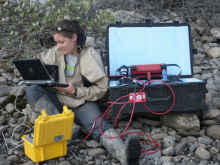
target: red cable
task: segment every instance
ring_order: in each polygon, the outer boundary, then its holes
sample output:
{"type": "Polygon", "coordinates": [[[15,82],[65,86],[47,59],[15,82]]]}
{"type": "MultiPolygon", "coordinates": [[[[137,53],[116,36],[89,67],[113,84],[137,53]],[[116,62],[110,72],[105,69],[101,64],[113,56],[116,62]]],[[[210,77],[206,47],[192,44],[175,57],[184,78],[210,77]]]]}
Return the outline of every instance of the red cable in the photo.
{"type": "MultiPolygon", "coordinates": [[[[134,112],[136,102],[135,102],[137,94],[142,93],[142,92],[145,88],[146,84],[144,81],[131,79],[130,77],[124,76],[122,76],[128,78],[134,81],[139,81],[143,83],[144,85],[144,86],[141,90],[140,88],[140,92],[135,93],[134,97],[128,101],[126,102],[122,102],[118,103],[116,102],[122,99],[122,98],[129,97],[129,95],[126,95],[119,98],[113,102],[109,102],[107,103],[108,107],[104,114],[103,115],[101,114],[95,119],[94,123],[90,132],[82,141],[83,141],[88,138],[89,134],[90,135],[94,128],[96,122],[98,118],[102,115],[102,116],[99,123],[99,129],[102,135],[107,138],[111,139],[116,138],[120,136],[124,141],[126,139],[123,137],[129,134],[136,133],[145,135],[151,138],[152,141],[148,142],[144,141],[139,141],[142,143],[150,143],[154,144],[152,147],[144,150],[142,150],[142,154],[151,154],[156,152],[160,150],[161,148],[160,144],[155,141],[155,139],[153,139],[153,137],[145,133],[141,132],[134,132],[124,133],[128,128],[130,125],[134,112]],[[112,137],[107,136],[102,132],[101,127],[101,123],[105,115],[107,114],[106,119],[107,120],[108,120],[110,108],[115,104],[124,104],[121,108],[117,116],[115,123],[115,128],[116,130],[118,120],[121,113],[121,112],[126,105],[132,102],[133,102],[133,106],[132,111],[128,125],[126,127],[119,135],[112,137]],[[157,145],[158,147],[158,149],[154,151],[150,152],[144,152],[147,151],[154,149],[157,145]],[[109,104],[109,103],[111,103],[110,107],[109,104]]],[[[173,97],[173,103],[170,109],[163,113],[158,113],[154,112],[148,108],[144,101],[143,102],[144,105],[146,109],[150,112],[154,114],[160,115],[165,114],[172,110],[172,109],[175,104],[175,95],[172,89],[168,84],[161,81],[158,81],[154,80],[152,81],[148,81],[148,83],[155,82],[159,82],[165,84],[171,90],[173,97]]],[[[121,75],[120,77],[122,77],[121,75]]]]}
{"type": "MultiPolygon", "coordinates": [[[[102,116],[100,120],[99,127],[99,129],[101,133],[104,137],[109,138],[111,139],[116,138],[122,135],[126,130],[119,134],[119,135],[112,137],[107,136],[102,132],[101,127],[101,123],[106,113],[108,113],[108,112],[110,109],[114,104],[111,104],[102,116]]],[[[114,102],[114,103],[123,98],[129,96],[127,95],[125,96],[123,96],[119,98],[115,101],[114,102]]],[[[127,128],[129,126],[128,124],[127,128]]]]}
{"type": "Polygon", "coordinates": [[[127,133],[121,136],[122,139],[125,140],[123,137],[129,134],[137,133],[138,134],[142,134],[147,136],[151,138],[152,142],[150,141],[151,142],[141,141],[139,142],[143,143],[151,143],[155,145],[150,148],[143,150],[142,149],[142,154],[150,154],[155,153],[161,149],[161,145],[155,141],[155,139],[151,136],[146,133],[140,132],[130,132],[128,133],[127,133]],[[145,152],[143,151],[148,151],[154,149],[157,144],[158,148],[158,149],[154,151],[150,152],[145,152]]]}
{"type": "Polygon", "coordinates": [[[96,116],[96,119],[95,119],[92,127],[88,135],[82,140],[80,141],[82,142],[88,138],[92,132],[95,126],[97,120],[102,114],[101,112],[100,116],[99,114],[97,118],[96,116]]]}
{"type": "MultiPolygon", "coordinates": [[[[114,102],[111,105],[106,111],[103,115],[100,121],[99,126],[100,131],[104,137],[111,139],[116,138],[120,136],[123,140],[125,140],[124,137],[125,136],[129,134],[136,133],[143,134],[151,138],[153,142],[151,142],[139,141],[142,143],[151,143],[155,145],[153,146],[152,147],[148,149],[142,150],[142,154],[151,154],[156,152],[160,150],[161,148],[161,146],[149,135],[145,133],[139,132],[131,132],[124,134],[124,133],[128,128],[131,122],[132,117],[133,117],[135,101],[134,103],[131,115],[129,122],[127,126],[119,135],[112,137],[107,136],[102,132],[101,128],[101,124],[102,120],[105,115],[114,104],[116,102],[121,99],[125,97],[127,97],[130,95],[125,95],[127,96],[123,96],[119,98],[114,102]],[[154,151],[150,152],[144,152],[146,151],[154,149],[156,146],[157,144],[158,148],[158,149],[154,151]]],[[[130,102],[134,99],[136,99],[136,97],[133,98],[127,102],[126,103],[126,104],[130,102]]],[[[124,108],[121,108],[120,112],[119,111],[117,118],[120,115],[121,111],[124,108]]]]}
{"type": "Polygon", "coordinates": [[[165,84],[170,90],[173,96],[173,103],[171,107],[169,108],[171,109],[169,109],[163,113],[158,113],[154,112],[148,108],[146,104],[145,103],[144,101],[143,103],[144,105],[147,110],[152,113],[158,115],[162,115],[167,113],[171,111],[173,108],[175,104],[175,95],[172,88],[166,83],[162,81],[152,80],[151,82],[150,80],[150,84],[152,82],[159,82],[165,84]]]}

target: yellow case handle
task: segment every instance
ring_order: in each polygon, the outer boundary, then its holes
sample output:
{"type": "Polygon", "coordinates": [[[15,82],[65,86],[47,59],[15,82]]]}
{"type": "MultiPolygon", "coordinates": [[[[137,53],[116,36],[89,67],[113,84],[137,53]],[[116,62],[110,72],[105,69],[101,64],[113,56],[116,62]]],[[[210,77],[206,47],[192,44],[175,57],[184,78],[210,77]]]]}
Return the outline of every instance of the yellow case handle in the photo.
{"type": "Polygon", "coordinates": [[[47,119],[49,115],[47,114],[45,109],[42,109],[41,113],[42,117],[42,120],[47,120],[47,119]]]}

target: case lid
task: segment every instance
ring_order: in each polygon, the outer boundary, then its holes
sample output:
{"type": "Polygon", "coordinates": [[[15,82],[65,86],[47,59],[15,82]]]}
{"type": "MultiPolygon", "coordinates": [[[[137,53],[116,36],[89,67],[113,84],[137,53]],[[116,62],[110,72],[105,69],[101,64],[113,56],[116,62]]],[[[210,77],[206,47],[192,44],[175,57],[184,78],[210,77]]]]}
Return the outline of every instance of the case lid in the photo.
{"type": "Polygon", "coordinates": [[[61,141],[68,140],[71,138],[72,134],[72,129],[75,115],[72,111],[67,108],[67,106],[63,106],[63,110],[62,114],[58,114],[49,116],[48,114],[47,114],[45,109],[42,110],[42,114],[35,120],[34,137],[33,141],[33,145],[37,146],[41,146],[61,141]]]}
{"type": "MultiPolygon", "coordinates": [[[[112,76],[116,75],[116,70],[123,65],[128,66],[133,65],[156,64],[164,63],[167,64],[175,64],[179,65],[182,71],[180,77],[191,77],[193,74],[193,63],[192,44],[191,39],[190,28],[189,24],[183,23],[182,24],[176,23],[162,23],[152,24],[138,23],[136,24],[110,24],[107,28],[107,38],[106,42],[107,56],[106,62],[108,75],[112,76]]],[[[181,70],[175,66],[171,66],[167,68],[167,74],[178,74],[181,70]]]]}

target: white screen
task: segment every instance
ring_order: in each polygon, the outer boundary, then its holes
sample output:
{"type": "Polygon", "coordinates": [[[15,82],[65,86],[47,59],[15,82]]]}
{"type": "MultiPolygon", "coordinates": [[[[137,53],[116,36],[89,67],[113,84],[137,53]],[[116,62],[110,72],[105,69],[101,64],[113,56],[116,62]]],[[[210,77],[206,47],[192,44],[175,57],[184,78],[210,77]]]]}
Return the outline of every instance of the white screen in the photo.
{"type": "MultiPolygon", "coordinates": [[[[171,26],[167,27],[109,27],[109,64],[110,68],[109,73],[111,75],[116,75],[116,71],[120,66],[124,65],[128,66],[132,65],[155,64],[165,63],[166,64],[176,64],[180,66],[182,71],[181,75],[183,76],[192,75],[191,67],[190,50],[190,44],[188,26],[178,26],[174,27],[171,26]]],[[[167,68],[167,74],[178,74],[180,70],[176,67],[172,66],[167,68]]]]}

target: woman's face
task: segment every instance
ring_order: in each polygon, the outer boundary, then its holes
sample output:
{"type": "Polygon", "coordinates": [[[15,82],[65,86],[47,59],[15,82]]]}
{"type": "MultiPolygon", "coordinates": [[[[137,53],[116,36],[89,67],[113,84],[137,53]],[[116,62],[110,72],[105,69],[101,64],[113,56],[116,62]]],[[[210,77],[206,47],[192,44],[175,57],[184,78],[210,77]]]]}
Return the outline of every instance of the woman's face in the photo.
{"type": "Polygon", "coordinates": [[[65,37],[60,34],[56,33],[58,34],[54,34],[53,37],[55,41],[57,44],[58,48],[62,50],[63,54],[65,55],[70,54],[75,55],[79,54],[77,52],[77,35],[75,34],[74,33],[72,38],[65,37]]]}

